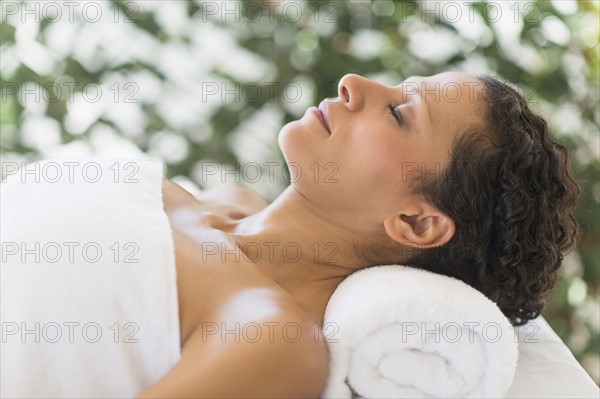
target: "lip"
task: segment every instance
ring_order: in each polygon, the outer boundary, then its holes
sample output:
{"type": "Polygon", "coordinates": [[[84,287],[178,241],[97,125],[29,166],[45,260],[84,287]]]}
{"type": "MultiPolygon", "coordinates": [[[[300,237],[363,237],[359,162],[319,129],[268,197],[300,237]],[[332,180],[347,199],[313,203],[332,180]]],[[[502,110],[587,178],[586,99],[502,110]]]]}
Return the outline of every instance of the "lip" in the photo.
{"type": "Polygon", "coordinates": [[[330,136],[332,134],[331,133],[327,119],[327,109],[324,103],[320,102],[319,107],[312,107],[314,113],[320,121],[327,131],[330,136]]]}

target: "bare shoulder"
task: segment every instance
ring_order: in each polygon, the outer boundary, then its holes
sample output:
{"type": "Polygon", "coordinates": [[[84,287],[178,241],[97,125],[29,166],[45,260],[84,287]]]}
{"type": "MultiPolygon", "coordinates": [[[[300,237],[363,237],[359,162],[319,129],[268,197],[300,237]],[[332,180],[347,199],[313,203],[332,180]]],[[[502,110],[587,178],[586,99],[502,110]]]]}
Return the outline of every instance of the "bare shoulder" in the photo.
{"type": "Polygon", "coordinates": [[[264,388],[269,394],[284,397],[288,395],[295,396],[300,394],[304,397],[317,397],[324,387],[329,369],[329,359],[327,347],[322,335],[320,326],[292,301],[281,297],[267,289],[263,291],[247,292],[233,300],[231,304],[237,314],[221,317],[218,324],[201,323],[190,339],[190,345],[183,348],[184,353],[188,348],[192,357],[200,356],[208,350],[205,344],[211,341],[211,345],[226,347],[239,354],[239,363],[242,368],[253,367],[259,374],[264,373],[267,378],[259,383],[259,379],[254,380],[256,384],[275,384],[276,391],[271,392],[269,387],[264,388]]]}
{"type": "Polygon", "coordinates": [[[329,366],[328,351],[317,324],[299,307],[274,290],[267,288],[255,288],[243,291],[222,301],[210,315],[206,315],[203,322],[198,324],[187,340],[182,350],[181,359],[165,377],[139,395],[139,397],[272,397],[286,398],[291,397],[318,398],[323,389],[327,378],[329,366]]]}

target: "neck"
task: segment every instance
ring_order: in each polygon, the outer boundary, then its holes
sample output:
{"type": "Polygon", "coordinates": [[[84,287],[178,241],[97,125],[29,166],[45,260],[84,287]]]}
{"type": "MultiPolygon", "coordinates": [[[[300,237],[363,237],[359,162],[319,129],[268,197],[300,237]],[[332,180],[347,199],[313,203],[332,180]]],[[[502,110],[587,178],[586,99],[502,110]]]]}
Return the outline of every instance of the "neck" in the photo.
{"type": "Polygon", "coordinates": [[[352,272],[368,265],[357,255],[353,245],[359,233],[338,224],[319,211],[318,205],[311,204],[290,185],[276,200],[260,212],[239,220],[215,222],[210,226],[226,233],[238,246],[247,259],[256,265],[258,270],[274,281],[290,294],[310,312],[322,322],[326,305],[338,284],[352,272]]]}

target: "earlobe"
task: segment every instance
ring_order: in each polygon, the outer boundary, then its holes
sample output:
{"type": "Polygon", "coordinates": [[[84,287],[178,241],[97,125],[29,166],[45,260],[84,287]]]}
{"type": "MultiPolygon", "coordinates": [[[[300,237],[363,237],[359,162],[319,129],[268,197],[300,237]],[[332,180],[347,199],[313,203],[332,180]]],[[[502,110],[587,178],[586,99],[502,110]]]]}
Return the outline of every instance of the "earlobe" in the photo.
{"type": "Polygon", "coordinates": [[[438,247],[446,244],[453,236],[455,232],[455,224],[449,217],[441,213],[437,212],[434,214],[426,214],[414,215],[398,214],[387,217],[384,221],[384,227],[387,234],[393,240],[405,245],[422,248],[427,248],[438,247]]]}

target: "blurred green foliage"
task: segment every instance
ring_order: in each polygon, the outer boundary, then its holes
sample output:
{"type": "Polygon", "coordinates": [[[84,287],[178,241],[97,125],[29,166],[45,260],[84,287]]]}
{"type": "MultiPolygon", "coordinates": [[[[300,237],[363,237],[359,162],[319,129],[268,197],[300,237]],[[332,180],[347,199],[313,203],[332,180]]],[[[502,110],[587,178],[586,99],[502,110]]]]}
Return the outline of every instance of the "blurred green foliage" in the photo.
{"type": "MultiPolygon", "coordinates": [[[[199,161],[238,162],[283,160],[275,145],[278,128],[300,116],[308,105],[317,104],[322,98],[336,96],[337,81],[346,73],[356,73],[394,85],[412,75],[426,76],[449,70],[495,75],[510,82],[525,94],[532,107],[546,116],[554,133],[571,151],[576,179],[583,189],[577,215],[584,234],[575,251],[567,257],[544,315],[598,384],[600,379],[599,301],[600,297],[600,173],[599,1],[517,1],[490,2],[378,1],[225,1],[105,1],[73,9],[73,19],[66,10],[55,12],[43,2],[3,2],[0,30],[0,76],[2,83],[0,118],[2,161],[30,161],[59,154],[110,154],[127,143],[167,161],[169,176],[187,176],[201,187],[207,182],[198,180],[199,161]],[[24,13],[24,9],[37,11],[37,15],[24,13]],[[98,87],[103,95],[95,101],[98,87]]],[[[272,200],[286,184],[280,179],[263,191],[272,200]]]]}

